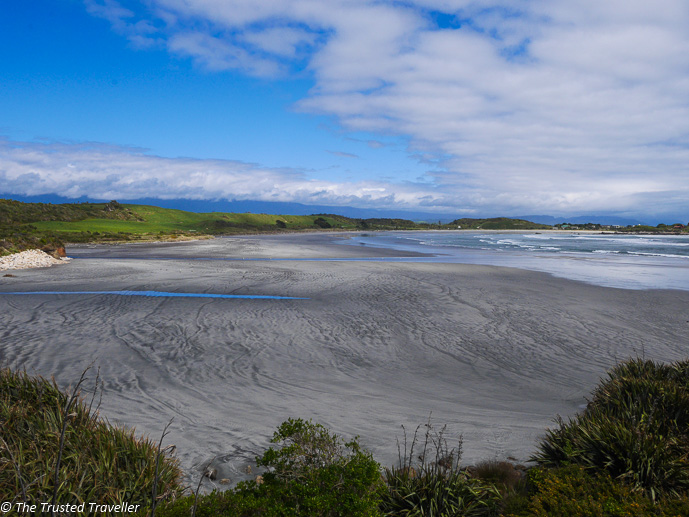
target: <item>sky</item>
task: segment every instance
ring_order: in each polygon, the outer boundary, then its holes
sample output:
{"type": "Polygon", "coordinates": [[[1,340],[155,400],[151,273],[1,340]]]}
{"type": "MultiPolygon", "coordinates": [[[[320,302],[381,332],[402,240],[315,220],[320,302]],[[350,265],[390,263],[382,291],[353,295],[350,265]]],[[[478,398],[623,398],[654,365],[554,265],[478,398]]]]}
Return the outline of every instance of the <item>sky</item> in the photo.
{"type": "Polygon", "coordinates": [[[475,216],[615,214],[655,222],[689,222],[689,3],[684,0],[480,0],[2,0],[0,7],[0,193],[3,197],[44,195],[125,201],[139,198],[281,202],[475,216]]]}

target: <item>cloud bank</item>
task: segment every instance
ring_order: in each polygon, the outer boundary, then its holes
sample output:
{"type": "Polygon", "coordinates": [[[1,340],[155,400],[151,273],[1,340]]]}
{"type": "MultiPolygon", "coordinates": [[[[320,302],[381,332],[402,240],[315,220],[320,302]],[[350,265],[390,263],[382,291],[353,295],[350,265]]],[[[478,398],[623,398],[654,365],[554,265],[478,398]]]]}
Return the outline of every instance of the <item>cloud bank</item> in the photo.
{"type": "Polygon", "coordinates": [[[431,189],[422,189],[416,184],[393,184],[376,181],[346,182],[331,182],[309,179],[306,172],[289,169],[262,167],[256,164],[225,160],[204,160],[185,158],[167,158],[146,154],[145,150],[94,143],[32,143],[0,140],[0,184],[5,192],[29,196],[55,194],[70,198],[116,199],[121,200],[149,197],[164,199],[227,200],[255,200],[379,208],[414,208],[425,203],[444,203],[443,196],[431,189]]]}
{"type": "MultiPolygon", "coordinates": [[[[185,189],[180,172],[199,167],[198,180],[187,185],[194,196],[214,191],[225,197],[232,190],[265,199],[275,197],[303,202],[311,198],[361,206],[374,202],[390,204],[495,213],[615,211],[629,213],[686,212],[689,196],[689,6],[685,0],[616,0],[600,1],[538,0],[410,0],[406,1],[322,0],[149,0],[143,1],[85,0],[91,14],[108,19],[114,29],[138,47],[159,46],[210,71],[233,70],[243,74],[267,78],[312,76],[314,88],[296,105],[301,111],[334,116],[345,130],[409,137],[411,155],[429,156],[442,166],[422,186],[391,182],[369,187],[359,184],[330,184],[308,180],[308,171],[269,170],[232,162],[170,161],[134,153],[129,163],[160,174],[145,177],[150,186],[185,189]],[[265,190],[241,184],[259,170],[265,190]]],[[[121,164],[114,171],[103,171],[112,181],[112,189],[146,190],[144,182],[126,171],[126,150],[116,150],[121,164]]],[[[93,151],[79,163],[98,169],[93,151]]],[[[42,176],[39,185],[55,181],[42,176]]],[[[95,179],[84,171],[84,181],[95,179]]]]}

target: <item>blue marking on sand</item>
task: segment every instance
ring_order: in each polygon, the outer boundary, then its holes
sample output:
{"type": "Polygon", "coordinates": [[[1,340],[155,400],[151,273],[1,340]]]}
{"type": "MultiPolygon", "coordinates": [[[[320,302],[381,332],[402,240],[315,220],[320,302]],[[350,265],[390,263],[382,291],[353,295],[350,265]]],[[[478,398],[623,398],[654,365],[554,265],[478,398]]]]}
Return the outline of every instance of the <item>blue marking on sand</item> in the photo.
{"type": "Polygon", "coordinates": [[[183,293],[150,291],[132,291],[126,290],[124,291],[45,291],[23,292],[6,292],[0,294],[17,295],[51,295],[74,294],[102,294],[128,296],[167,297],[181,297],[204,298],[237,299],[263,299],[286,300],[305,300],[309,298],[262,295],[237,295],[225,294],[203,293],[183,293]]]}

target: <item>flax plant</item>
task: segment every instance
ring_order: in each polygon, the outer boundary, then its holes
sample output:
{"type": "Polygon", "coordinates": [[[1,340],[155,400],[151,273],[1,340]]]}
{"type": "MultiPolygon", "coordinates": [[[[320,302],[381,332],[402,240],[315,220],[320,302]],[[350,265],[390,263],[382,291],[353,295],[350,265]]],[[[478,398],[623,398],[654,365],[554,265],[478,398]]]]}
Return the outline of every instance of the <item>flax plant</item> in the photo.
{"type": "Polygon", "coordinates": [[[159,488],[158,492],[165,497],[179,493],[181,472],[176,459],[168,456],[161,458],[156,470],[158,447],[149,439],[136,437],[133,430],[111,425],[99,417],[92,407],[93,400],[87,405],[80,394],[86,371],[70,395],[61,391],[55,382],[3,367],[0,371],[0,500],[13,502],[24,501],[52,501],[58,504],[78,504],[82,503],[115,504],[126,502],[147,507],[151,505],[154,483],[159,488]]]}
{"type": "Polygon", "coordinates": [[[422,517],[449,517],[459,515],[470,517],[489,516],[497,516],[503,496],[495,485],[471,478],[459,467],[462,451],[463,441],[460,436],[456,447],[450,447],[445,436],[446,426],[436,430],[429,417],[423,433],[419,434],[422,425],[418,425],[409,443],[406,430],[402,425],[404,437],[403,444],[398,443],[399,462],[397,466],[385,469],[385,477],[387,488],[380,506],[382,513],[387,516],[422,517]]]}
{"type": "Polygon", "coordinates": [[[584,412],[565,422],[561,417],[556,420],[557,428],[548,430],[533,459],[546,467],[558,467],[574,463],[592,471],[601,471],[626,482],[636,489],[644,491],[654,500],[661,496],[679,496],[689,490],[689,368],[686,361],[666,365],[634,358],[613,368],[593,393],[593,397],[584,412]]]}

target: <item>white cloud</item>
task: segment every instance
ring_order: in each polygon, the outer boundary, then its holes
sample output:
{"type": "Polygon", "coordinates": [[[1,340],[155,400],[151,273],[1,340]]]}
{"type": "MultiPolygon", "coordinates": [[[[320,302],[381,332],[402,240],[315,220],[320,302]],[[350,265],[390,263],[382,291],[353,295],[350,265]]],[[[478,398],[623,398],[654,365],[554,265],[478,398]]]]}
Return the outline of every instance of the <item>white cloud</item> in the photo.
{"type": "Polygon", "coordinates": [[[97,0],[85,0],[85,5],[89,13],[102,18],[106,19],[112,23],[116,28],[120,28],[126,22],[126,20],[134,17],[134,12],[125,8],[115,0],[101,0],[100,2],[97,0]]]}
{"type": "Polygon", "coordinates": [[[315,42],[315,35],[304,30],[287,27],[274,27],[245,33],[242,37],[245,41],[253,45],[257,48],[268,53],[287,58],[296,58],[300,47],[307,47],[311,45],[315,42]]]}
{"type": "Polygon", "coordinates": [[[335,156],[341,157],[344,158],[354,158],[356,159],[361,158],[358,155],[350,153],[339,151],[334,151],[328,150],[327,152],[335,156]]]}
{"type": "Polygon", "coordinates": [[[0,181],[4,193],[31,196],[51,193],[73,198],[84,197],[122,200],[152,197],[163,199],[226,199],[276,201],[407,210],[420,209],[459,214],[489,211],[497,202],[509,214],[523,214],[526,208],[536,211],[553,210],[554,201],[560,214],[577,210],[626,212],[648,196],[657,206],[647,214],[681,213],[685,206],[689,187],[672,183],[672,179],[659,173],[656,177],[642,176],[632,180],[627,177],[600,178],[594,183],[574,172],[558,177],[547,176],[537,180],[539,188],[534,188],[534,179],[529,170],[510,176],[501,189],[495,189],[470,175],[462,176],[449,172],[438,181],[443,187],[421,183],[378,181],[339,182],[308,179],[308,171],[265,167],[255,164],[226,160],[200,160],[185,158],[166,158],[150,155],[140,149],[93,143],[41,143],[0,140],[0,181]],[[561,182],[573,186],[567,190],[561,189],[561,182]]]}
{"type": "Polygon", "coordinates": [[[228,43],[217,37],[201,32],[185,32],[175,34],[168,39],[168,48],[173,52],[185,56],[191,56],[206,68],[213,71],[233,69],[241,69],[247,73],[257,76],[274,76],[279,72],[280,68],[279,64],[273,61],[259,58],[252,55],[244,49],[228,43]]]}
{"type": "MultiPolygon", "coordinates": [[[[513,0],[410,0],[406,2],[362,0],[235,0],[147,0],[155,19],[140,19],[151,26],[162,24],[169,49],[213,70],[235,69],[251,75],[272,76],[288,72],[292,60],[302,60],[304,51],[315,84],[309,95],[297,104],[300,110],[336,116],[345,129],[403,135],[410,139],[410,152],[440,157],[445,170],[433,173],[435,188],[431,203],[464,208],[494,207],[504,213],[523,210],[576,211],[638,209],[644,198],[655,204],[661,192],[672,192],[672,207],[686,211],[689,174],[689,4],[684,0],[607,0],[536,0],[528,2],[513,0]],[[434,12],[453,17],[459,28],[444,28],[434,25],[434,12]]],[[[121,11],[113,0],[106,0],[97,14],[119,23],[134,24],[129,11],[121,11]]],[[[363,193],[342,187],[342,199],[363,193]]],[[[333,184],[321,192],[340,192],[333,184]]]]}
{"type": "Polygon", "coordinates": [[[166,199],[225,199],[299,202],[306,204],[354,205],[364,207],[415,208],[423,197],[440,200],[441,196],[432,189],[420,189],[418,185],[385,183],[380,181],[340,182],[317,181],[308,178],[303,171],[265,167],[255,164],[226,160],[200,160],[185,158],[166,158],[150,155],[139,149],[94,143],[41,143],[0,140],[0,184],[4,193],[31,196],[51,193],[74,198],[84,196],[103,199],[133,199],[147,197],[166,199]]]}
{"type": "Polygon", "coordinates": [[[88,12],[95,16],[108,20],[116,32],[126,37],[135,47],[142,48],[150,47],[162,43],[157,28],[147,20],[137,20],[136,15],[133,11],[124,7],[116,0],[83,0],[88,12]]]}

